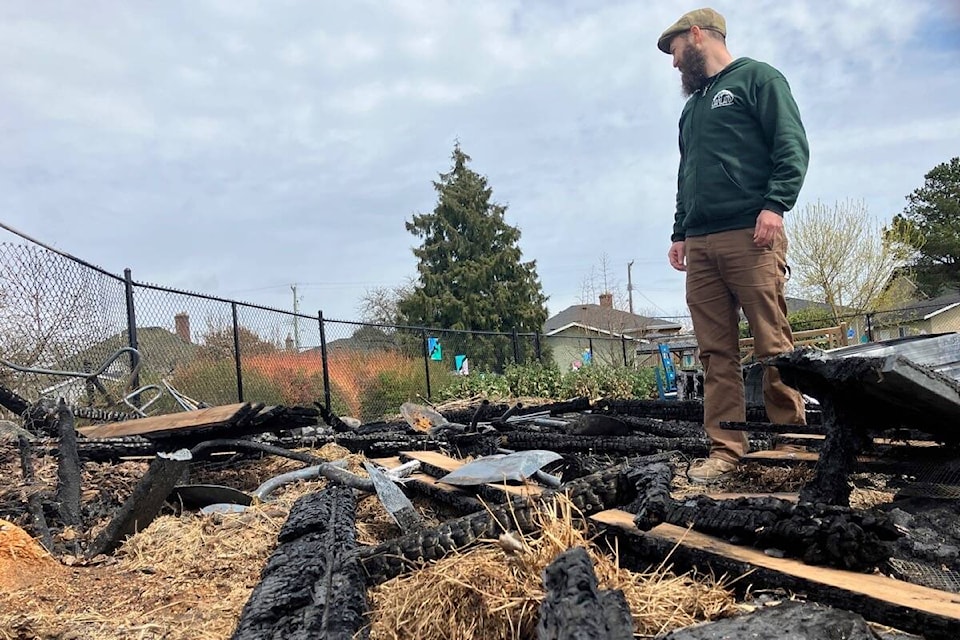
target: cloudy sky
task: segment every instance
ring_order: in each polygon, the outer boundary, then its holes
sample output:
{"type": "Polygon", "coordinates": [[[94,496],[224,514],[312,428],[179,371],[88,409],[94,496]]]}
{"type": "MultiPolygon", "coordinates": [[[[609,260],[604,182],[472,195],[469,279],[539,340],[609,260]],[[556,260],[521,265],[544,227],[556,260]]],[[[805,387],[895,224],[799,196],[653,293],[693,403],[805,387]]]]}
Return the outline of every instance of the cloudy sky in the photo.
{"type": "MultiPolygon", "coordinates": [[[[583,301],[583,286],[606,257],[611,284],[625,288],[628,261],[633,261],[634,309],[653,315],[684,315],[683,279],[666,264],[676,185],[676,121],[683,104],[677,71],[655,45],[659,32],[698,3],[647,0],[453,0],[251,1],[241,0],[37,2],[0,1],[0,221],[115,273],[131,267],[135,279],[282,308],[292,308],[291,284],[297,284],[302,310],[341,319],[358,319],[358,301],[369,288],[398,286],[415,273],[414,240],[403,222],[434,207],[433,179],[448,168],[455,140],[473,157],[472,168],[488,177],[496,200],[508,206],[507,221],[521,229],[524,258],[535,259],[552,314],[583,301]]],[[[731,53],[767,61],[785,72],[802,110],[813,159],[799,203],[862,198],[876,217],[889,220],[932,167],[960,153],[960,3],[956,0],[719,0],[712,5],[727,16],[731,53]]]]}

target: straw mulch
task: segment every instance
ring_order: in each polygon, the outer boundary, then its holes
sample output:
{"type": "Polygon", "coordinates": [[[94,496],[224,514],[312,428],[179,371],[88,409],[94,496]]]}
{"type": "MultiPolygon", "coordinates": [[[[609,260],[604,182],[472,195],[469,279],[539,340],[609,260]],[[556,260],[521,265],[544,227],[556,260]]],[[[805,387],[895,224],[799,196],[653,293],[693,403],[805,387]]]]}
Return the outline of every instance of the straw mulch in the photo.
{"type": "MultiPolygon", "coordinates": [[[[89,640],[163,639],[168,640],[222,640],[231,636],[242,609],[259,580],[262,568],[276,546],[277,536],[296,498],[325,486],[325,480],[290,484],[276,493],[273,501],[255,506],[244,513],[204,515],[190,513],[160,516],[148,528],[129,538],[114,556],[86,564],[69,557],[70,567],[40,553],[26,554],[29,549],[10,533],[5,537],[10,558],[9,588],[0,589],[0,640],[48,639],[89,640]],[[23,581],[24,569],[35,569],[29,581],[23,581]]],[[[194,478],[226,483],[235,482],[238,488],[250,490],[267,478],[304,465],[281,459],[269,458],[236,465],[233,469],[197,473],[194,478]]],[[[370,542],[381,542],[376,533],[391,537],[398,533],[381,523],[389,517],[373,496],[360,501],[366,519],[362,528],[370,542]]],[[[349,468],[356,471],[363,456],[350,456],[346,450],[330,445],[312,453],[327,459],[347,458],[349,468]]]]}
{"type": "Polygon", "coordinates": [[[371,639],[376,640],[399,640],[403,637],[423,640],[535,639],[538,609],[544,595],[542,580],[543,569],[560,553],[575,546],[585,547],[593,560],[600,589],[623,589],[632,612],[637,634],[651,635],[690,625],[697,621],[716,619],[737,611],[733,595],[725,588],[722,580],[688,574],[674,576],[664,564],[647,573],[639,574],[620,568],[616,550],[600,549],[586,536],[582,519],[568,499],[562,497],[542,507],[538,515],[541,530],[536,535],[522,536],[516,534],[448,557],[372,589],[370,593],[372,616],[371,639]]]}

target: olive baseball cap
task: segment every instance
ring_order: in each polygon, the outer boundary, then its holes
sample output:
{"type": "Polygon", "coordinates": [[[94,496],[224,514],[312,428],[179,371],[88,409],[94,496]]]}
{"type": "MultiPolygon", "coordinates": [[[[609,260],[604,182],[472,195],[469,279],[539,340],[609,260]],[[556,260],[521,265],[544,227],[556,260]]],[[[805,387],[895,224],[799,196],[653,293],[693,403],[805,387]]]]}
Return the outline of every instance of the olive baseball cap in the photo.
{"type": "Polygon", "coordinates": [[[710,8],[702,8],[688,12],[663,32],[658,41],[657,45],[662,52],[670,54],[670,42],[676,36],[689,30],[694,26],[715,31],[726,37],[726,26],[724,17],[716,11],[710,8]]]}

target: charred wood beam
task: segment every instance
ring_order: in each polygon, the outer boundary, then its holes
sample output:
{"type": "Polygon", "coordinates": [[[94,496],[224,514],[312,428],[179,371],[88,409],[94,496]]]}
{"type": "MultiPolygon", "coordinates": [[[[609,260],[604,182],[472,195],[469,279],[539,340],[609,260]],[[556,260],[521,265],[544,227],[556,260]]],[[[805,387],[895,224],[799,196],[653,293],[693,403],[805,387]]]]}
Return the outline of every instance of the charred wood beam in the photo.
{"type": "Polygon", "coordinates": [[[637,499],[626,509],[635,514],[634,523],[640,530],[647,530],[663,522],[681,526],[689,526],[698,531],[719,536],[732,542],[776,551],[814,565],[827,565],[855,571],[870,571],[882,565],[892,555],[894,542],[902,536],[888,515],[880,512],[861,512],[834,505],[803,503],[798,504],[774,498],[740,498],[729,500],[716,500],[704,495],[678,500],[670,496],[671,471],[664,463],[635,470],[627,476],[637,486],[637,499]]]}
{"type": "Polygon", "coordinates": [[[801,425],[779,424],[763,422],[729,422],[723,421],[719,423],[721,428],[733,430],[780,434],[783,433],[798,433],[818,435],[822,435],[826,433],[825,427],[820,424],[814,425],[801,425]]]}
{"type": "Polygon", "coordinates": [[[575,547],[560,554],[545,568],[543,580],[546,592],[540,607],[537,634],[538,640],[633,640],[633,625],[631,611],[622,590],[600,590],[591,559],[583,547],[575,547]]]}
{"type": "MultiPolygon", "coordinates": [[[[596,402],[596,408],[613,412],[619,414],[643,417],[658,418],[666,420],[678,420],[702,423],[703,419],[703,404],[701,400],[674,400],[606,399],[596,402]]],[[[746,410],[746,417],[749,422],[768,422],[768,417],[765,410],[762,406],[755,406],[747,405],[746,410]]],[[[806,415],[808,424],[819,424],[820,416],[818,412],[807,410],[806,415]]]]}
{"type": "Polygon", "coordinates": [[[675,420],[663,420],[655,418],[626,415],[621,415],[610,413],[609,415],[613,416],[627,424],[633,431],[661,437],[701,437],[704,432],[702,422],[698,422],[675,420]]]}
{"type": "Polygon", "coordinates": [[[388,457],[397,455],[400,451],[409,450],[438,450],[445,443],[425,434],[408,435],[392,433],[377,433],[364,435],[352,434],[337,434],[334,439],[335,443],[346,448],[353,453],[363,453],[369,457],[388,457]]]}
{"type": "Polygon", "coordinates": [[[407,479],[404,483],[404,487],[429,499],[433,502],[446,506],[461,514],[478,512],[484,508],[483,502],[469,494],[458,490],[453,490],[439,486],[434,483],[413,478],[407,479]]]}
{"type": "MultiPolygon", "coordinates": [[[[119,460],[125,457],[152,457],[158,450],[158,445],[151,441],[137,437],[129,437],[127,438],[115,438],[93,439],[81,438],[76,440],[76,447],[80,461],[106,462],[119,460]]],[[[36,443],[34,449],[37,457],[53,456],[58,455],[60,450],[59,443],[45,439],[36,443]]]]}
{"type": "Polygon", "coordinates": [[[61,398],[57,411],[57,419],[59,435],[58,470],[58,481],[56,497],[60,522],[66,526],[77,527],[80,523],[81,470],[76,441],[76,434],[72,412],[61,398]]]}
{"type": "Polygon", "coordinates": [[[53,551],[53,539],[46,518],[43,507],[43,492],[32,490],[32,486],[35,482],[35,477],[32,458],[32,448],[29,440],[23,435],[18,435],[18,443],[23,481],[27,488],[28,492],[27,504],[33,530],[48,553],[53,551]]]}
{"type": "Polygon", "coordinates": [[[543,449],[564,453],[580,452],[613,453],[632,455],[645,455],[664,451],[677,450],[695,456],[705,456],[709,451],[709,441],[706,437],[668,438],[653,436],[579,436],[563,434],[543,433],[511,432],[504,435],[504,447],[516,450],[543,449]]]}
{"type": "Polygon", "coordinates": [[[110,522],[94,541],[88,552],[88,557],[112,553],[122,542],[128,536],[147,527],[159,513],[166,499],[187,470],[192,457],[188,450],[182,449],[172,453],[158,453],[144,476],[110,522]]]}
{"type": "MultiPolygon", "coordinates": [[[[489,403],[481,403],[474,407],[451,411],[442,411],[441,413],[449,422],[470,425],[476,417],[476,422],[490,422],[502,417],[512,406],[506,403],[489,403]]],[[[581,397],[568,401],[532,406],[523,406],[515,411],[513,420],[536,414],[542,414],[557,415],[565,413],[574,413],[591,409],[591,404],[589,398],[581,397]]]]}
{"type": "Polygon", "coordinates": [[[847,504],[850,491],[847,476],[858,451],[871,433],[885,428],[910,427],[922,428],[947,442],[959,441],[956,430],[945,425],[953,425],[960,416],[960,383],[899,356],[879,357],[848,356],[840,357],[810,349],[798,349],[788,354],[772,359],[771,363],[779,369],[785,382],[818,399],[821,405],[826,439],[821,451],[814,478],[801,494],[803,500],[828,502],[832,504],[847,504]]]}
{"type": "Polygon", "coordinates": [[[832,392],[819,393],[823,423],[827,436],[820,450],[813,480],[800,491],[800,501],[819,502],[836,505],[848,505],[852,488],[848,480],[849,473],[853,470],[857,454],[862,447],[863,432],[854,428],[857,419],[854,414],[855,410],[832,392]]]}
{"type": "Polygon", "coordinates": [[[14,391],[0,383],[0,406],[8,410],[17,416],[21,416],[26,413],[31,404],[14,391]]]}
{"type": "Polygon", "coordinates": [[[355,522],[356,500],[352,491],[346,487],[330,486],[322,491],[302,497],[294,505],[278,537],[279,544],[263,570],[260,581],[242,610],[233,640],[251,640],[265,638],[325,638],[333,640],[348,640],[367,637],[366,620],[366,591],[356,552],[355,522]]]}
{"type": "Polygon", "coordinates": [[[791,640],[821,640],[832,637],[841,637],[845,640],[877,640],[879,636],[873,631],[860,614],[828,607],[816,603],[789,601],[775,606],[763,607],[751,613],[706,624],[696,625],[675,631],[665,636],[662,640],[714,640],[718,638],[776,638],[787,637],[791,640]]]}

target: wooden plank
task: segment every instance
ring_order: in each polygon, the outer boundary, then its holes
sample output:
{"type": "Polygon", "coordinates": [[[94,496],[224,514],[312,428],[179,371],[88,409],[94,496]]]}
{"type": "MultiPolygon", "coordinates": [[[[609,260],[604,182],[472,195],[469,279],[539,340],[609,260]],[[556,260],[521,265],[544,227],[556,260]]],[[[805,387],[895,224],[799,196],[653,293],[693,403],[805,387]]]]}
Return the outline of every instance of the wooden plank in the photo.
{"type": "MultiPolygon", "coordinates": [[[[874,444],[878,445],[887,446],[928,448],[935,447],[941,447],[940,443],[930,440],[902,440],[876,437],[872,439],[874,444]]],[[[820,434],[798,433],[780,433],[777,437],[794,440],[823,442],[827,436],[820,434]]]]}
{"type": "Polygon", "coordinates": [[[440,453],[432,451],[406,451],[401,453],[401,457],[417,460],[421,462],[441,469],[449,473],[461,467],[465,462],[457,459],[451,458],[440,453]]]}
{"type": "Polygon", "coordinates": [[[816,452],[806,451],[766,450],[747,453],[740,460],[745,462],[754,461],[777,461],[781,462],[786,461],[809,462],[814,463],[818,461],[820,455],[816,452]]]}
{"type": "Polygon", "coordinates": [[[78,429],[80,433],[87,437],[94,438],[102,438],[154,434],[205,427],[212,427],[228,423],[239,411],[248,405],[244,403],[211,407],[197,410],[157,416],[115,423],[92,426],[78,429]]]}
{"type": "MultiPolygon", "coordinates": [[[[400,456],[417,460],[448,472],[454,471],[464,465],[464,461],[452,458],[433,451],[412,451],[408,452],[401,452],[400,456]]],[[[536,496],[543,492],[543,487],[535,484],[527,483],[519,485],[500,483],[486,483],[487,486],[497,489],[509,494],[521,496],[536,496]]],[[[437,482],[437,486],[452,486],[437,482]]],[[[452,487],[462,491],[464,487],[452,487]]]]}
{"type": "Polygon", "coordinates": [[[808,565],[798,560],[768,556],[760,550],[731,544],[709,535],[668,524],[662,524],[645,533],[641,533],[633,524],[633,514],[620,510],[608,510],[589,516],[597,522],[625,530],[634,534],[656,537],[674,544],[698,549],[709,554],[720,556],[850,592],[860,594],[895,606],[904,607],[960,621],[960,595],[921,586],[880,575],[850,572],[821,566],[808,565]]]}
{"type": "Polygon", "coordinates": [[[370,460],[377,464],[386,469],[391,469],[400,466],[402,463],[398,456],[392,456],[394,457],[380,458],[375,458],[370,460]]]}

